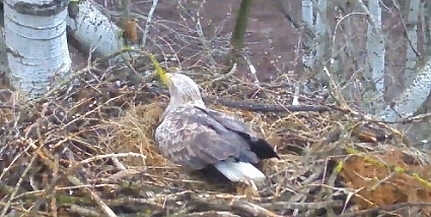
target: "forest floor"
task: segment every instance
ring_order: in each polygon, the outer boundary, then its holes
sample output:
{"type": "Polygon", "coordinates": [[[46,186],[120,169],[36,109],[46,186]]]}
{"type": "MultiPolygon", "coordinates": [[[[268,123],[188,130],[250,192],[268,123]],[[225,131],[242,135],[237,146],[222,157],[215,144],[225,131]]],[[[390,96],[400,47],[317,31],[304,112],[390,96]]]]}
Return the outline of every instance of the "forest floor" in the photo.
{"type": "MultiPolygon", "coordinates": [[[[221,76],[223,57],[229,48],[229,37],[237,4],[227,0],[203,7],[209,10],[227,11],[231,15],[207,13],[201,25],[228,17],[226,26],[210,40],[203,40],[194,22],[174,22],[185,16],[173,1],[160,1],[154,25],[158,28],[151,32],[149,50],[163,59],[162,65],[169,70],[179,66],[196,80],[204,91],[205,101],[209,107],[233,114],[243,119],[271,143],[282,158],[267,160],[260,166],[269,179],[256,192],[236,184],[222,185],[205,182],[198,174],[191,174],[172,164],[160,155],[154,146],[153,133],[168,98],[167,91],[156,82],[132,81],[126,76],[119,79],[115,68],[108,69],[96,64],[91,68],[76,70],[76,82],[64,83],[37,100],[30,102],[6,91],[1,92],[0,99],[3,103],[0,112],[1,169],[0,181],[1,212],[40,216],[113,216],[112,211],[121,216],[368,216],[431,216],[431,163],[428,156],[412,147],[401,131],[357,113],[346,106],[326,103],[314,95],[300,94],[300,106],[292,106],[292,77],[285,75],[295,67],[295,39],[281,31],[297,34],[295,29],[286,23],[283,16],[272,16],[273,5],[256,0],[258,11],[253,11],[245,51],[258,71],[259,87],[254,82],[247,64],[239,64],[236,74],[225,77],[221,76]]],[[[151,63],[134,66],[138,72],[152,71],[151,63]]],[[[150,1],[140,8],[140,2],[134,2],[136,10],[148,11],[150,1]]],[[[206,33],[217,28],[210,25],[202,29],[206,33]]]]}

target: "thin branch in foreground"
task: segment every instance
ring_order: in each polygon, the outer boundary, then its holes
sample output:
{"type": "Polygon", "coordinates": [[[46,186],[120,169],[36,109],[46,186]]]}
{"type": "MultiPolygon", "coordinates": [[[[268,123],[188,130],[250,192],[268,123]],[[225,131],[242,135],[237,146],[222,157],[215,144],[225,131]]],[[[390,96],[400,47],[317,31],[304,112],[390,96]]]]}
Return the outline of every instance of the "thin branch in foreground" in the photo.
{"type": "Polygon", "coordinates": [[[281,216],[266,209],[253,203],[242,200],[236,200],[232,202],[232,208],[238,209],[242,211],[250,214],[253,216],[257,216],[276,217],[281,217],[281,216]]]}
{"type": "Polygon", "coordinates": [[[370,209],[362,210],[354,212],[347,213],[339,215],[339,217],[349,217],[362,216],[373,213],[381,211],[392,211],[399,210],[403,208],[414,207],[421,207],[419,208],[431,207],[431,203],[396,203],[398,204],[394,204],[386,206],[375,207],[370,209]]]}
{"type": "MultiPolygon", "coordinates": [[[[90,198],[92,198],[98,205],[101,210],[109,217],[117,217],[117,216],[109,206],[107,205],[106,204],[99,195],[88,187],[84,187],[88,192],[90,194],[90,198]]],[[[76,185],[84,185],[84,183],[76,177],[72,176],[68,176],[69,181],[76,185]]]]}
{"type": "Polygon", "coordinates": [[[72,213],[76,213],[82,216],[88,216],[97,217],[101,216],[100,212],[95,210],[89,209],[91,208],[86,208],[79,206],[75,204],[72,204],[70,208],[70,210],[72,213]]]}
{"type": "Polygon", "coordinates": [[[186,217],[210,217],[208,216],[215,217],[241,217],[238,215],[230,213],[232,212],[222,211],[209,211],[205,212],[198,212],[186,214],[181,214],[181,216],[186,217]]]}
{"type": "Polygon", "coordinates": [[[148,36],[149,30],[153,15],[158,3],[158,0],[153,0],[152,2],[152,6],[148,14],[148,15],[144,31],[141,44],[141,48],[145,48],[146,42],[148,36]]]}
{"type": "MultiPolygon", "coordinates": [[[[14,200],[15,196],[18,192],[23,181],[24,181],[24,177],[31,171],[33,163],[35,162],[38,156],[38,154],[34,154],[30,160],[30,161],[25,169],[21,175],[21,176],[15,186],[14,191],[10,194],[7,202],[3,208],[2,212],[1,212],[0,216],[5,216],[11,205],[13,200],[14,200]]],[[[43,146],[44,145],[39,145],[39,146],[36,151],[37,152],[39,152],[43,146]]]]}

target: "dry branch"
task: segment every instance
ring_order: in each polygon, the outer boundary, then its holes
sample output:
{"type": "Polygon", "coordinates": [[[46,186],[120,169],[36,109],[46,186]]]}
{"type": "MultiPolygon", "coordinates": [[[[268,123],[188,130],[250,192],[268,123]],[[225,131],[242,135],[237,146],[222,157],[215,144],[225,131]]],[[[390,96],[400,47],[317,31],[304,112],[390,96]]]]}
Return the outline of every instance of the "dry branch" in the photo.
{"type": "MultiPolygon", "coordinates": [[[[291,112],[297,112],[301,111],[310,112],[327,112],[332,110],[331,108],[323,106],[307,105],[277,105],[265,103],[260,103],[241,101],[232,101],[228,100],[209,97],[203,97],[204,102],[214,104],[220,104],[228,107],[235,108],[257,112],[272,112],[276,113],[291,112]]],[[[168,92],[164,89],[152,87],[148,87],[148,91],[159,94],[168,95],[168,92]]]]}

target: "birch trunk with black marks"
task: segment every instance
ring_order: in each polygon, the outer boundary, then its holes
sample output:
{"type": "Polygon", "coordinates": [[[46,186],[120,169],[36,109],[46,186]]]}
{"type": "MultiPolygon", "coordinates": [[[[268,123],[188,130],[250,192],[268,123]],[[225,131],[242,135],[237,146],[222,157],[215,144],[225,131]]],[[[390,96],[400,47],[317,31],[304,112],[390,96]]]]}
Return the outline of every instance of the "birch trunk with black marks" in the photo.
{"type": "MultiPolygon", "coordinates": [[[[78,2],[72,2],[69,6],[69,15],[67,19],[68,35],[78,42],[78,48],[81,52],[85,52],[93,57],[105,57],[113,54],[121,50],[125,45],[122,36],[122,30],[111,21],[104,13],[91,3],[87,1],[82,1],[78,2]]],[[[127,60],[130,56],[126,54],[121,54],[110,59],[110,63],[117,63],[123,60],[127,60]]]]}
{"type": "Polygon", "coordinates": [[[11,71],[12,83],[14,87],[29,94],[30,98],[43,94],[55,76],[63,77],[69,73],[71,68],[71,61],[67,44],[66,31],[67,1],[49,0],[42,1],[38,0],[4,0],[4,7],[5,40],[7,48],[8,63],[11,71]]]}
{"type": "Polygon", "coordinates": [[[418,26],[419,16],[420,0],[410,0],[410,4],[407,8],[407,20],[406,24],[407,36],[406,45],[407,49],[405,69],[404,76],[404,86],[407,87],[411,84],[416,74],[416,67],[418,56],[417,57],[418,41],[418,26]]]}
{"type": "Polygon", "coordinates": [[[384,93],[385,89],[384,85],[385,63],[385,40],[381,29],[382,23],[382,9],[379,1],[369,1],[368,10],[368,14],[371,16],[368,20],[367,40],[366,45],[367,55],[369,63],[369,72],[371,73],[370,80],[374,87],[374,91],[370,95],[369,101],[370,105],[366,105],[364,109],[369,111],[371,113],[375,114],[376,108],[380,108],[384,107],[384,93]]]}

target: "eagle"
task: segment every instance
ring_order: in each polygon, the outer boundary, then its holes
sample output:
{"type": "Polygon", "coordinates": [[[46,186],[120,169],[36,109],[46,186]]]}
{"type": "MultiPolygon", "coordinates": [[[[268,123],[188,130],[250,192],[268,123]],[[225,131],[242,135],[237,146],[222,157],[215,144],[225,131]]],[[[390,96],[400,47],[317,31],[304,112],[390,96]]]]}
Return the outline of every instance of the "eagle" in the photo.
{"type": "Polygon", "coordinates": [[[199,87],[190,77],[180,73],[165,73],[161,79],[162,83],[168,87],[170,96],[170,100],[166,109],[163,113],[155,130],[154,134],[155,142],[160,154],[172,162],[192,171],[202,170],[206,168],[212,167],[219,171],[224,177],[233,182],[242,182],[247,184],[265,181],[266,177],[255,165],[263,159],[274,158],[280,158],[269,143],[259,136],[243,122],[230,115],[208,108],[203,101],[199,87]]]}

